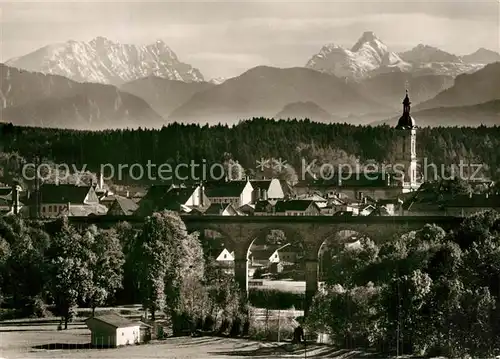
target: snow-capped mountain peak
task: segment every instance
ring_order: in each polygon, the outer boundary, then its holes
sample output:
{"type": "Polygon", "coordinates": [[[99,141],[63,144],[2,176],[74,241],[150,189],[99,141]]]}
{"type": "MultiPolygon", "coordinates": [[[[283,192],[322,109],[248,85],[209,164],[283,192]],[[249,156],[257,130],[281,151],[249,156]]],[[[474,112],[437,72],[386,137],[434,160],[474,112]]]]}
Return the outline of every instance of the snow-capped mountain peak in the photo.
{"type": "Polygon", "coordinates": [[[365,31],[350,50],[343,47],[331,44],[323,46],[320,52],[312,57],[307,63],[306,67],[325,72],[344,78],[349,78],[357,81],[380,73],[396,71],[409,72],[421,74],[434,74],[454,76],[475,71],[483,67],[485,63],[494,62],[498,57],[500,62],[500,55],[487,50],[479,51],[475,53],[461,58],[432,46],[420,44],[408,51],[397,54],[390,50],[388,46],[371,31],[365,31]]]}
{"type": "Polygon", "coordinates": [[[365,31],[355,45],[352,47],[351,51],[354,52],[358,52],[361,48],[366,47],[370,47],[378,51],[379,52],[387,52],[388,50],[386,45],[371,31],[365,31]]]}
{"type": "Polygon", "coordinates": [[[337,76],[358,79],[365,77],[373,71],[377,71],[383,68],[390,70],[393,68],[405,69],[410,65],[402,61],[396,53],[389,51],[388,47],[371,31],[366,31],[362,35],[350,50],[338,45],[331,44],[323,46],[319,53],[313,56],[306,65],[306,67],[325,72],[331,73],[337,76]]]}
{"type": "Polygon", "coordinates": [[[123,83],[152,75],[160,77],[188,82],[194,82],[205,81],[199,70],[186,63],[182,63],[170,47],[160,39],[151,44],[145,45],[120,44],[104,37],[99,36],[88,42],[71,40],[64,43],[48,45],[24,56],[6,61],[7,65],[37,72],[62,75],[79,82],[93,82],[119,85],[123,83]]]}

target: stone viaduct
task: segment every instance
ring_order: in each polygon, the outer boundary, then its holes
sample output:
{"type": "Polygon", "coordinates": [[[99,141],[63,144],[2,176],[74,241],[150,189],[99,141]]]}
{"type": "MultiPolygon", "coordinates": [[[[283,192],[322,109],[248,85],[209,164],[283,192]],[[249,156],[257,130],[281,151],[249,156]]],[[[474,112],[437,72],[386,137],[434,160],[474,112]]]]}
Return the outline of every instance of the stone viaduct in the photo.
{"type": "MultiPolygon", "coordinates": [[[[318,288],[319,262],[319,252],[322,245],[331,241],[339,240],[338,233],[348,230],[356,232],[361,236],[368,237],[378,244],[391,240],[406,233],[420,229],[426,224],[435,224],[446,230],[452,229],[462,222],[463,217],[437,216],[369,216],[347,217],[325,216],[243,216],[182,216],[189,232],[202,231],[206,229],[210,229],[218,232],[233,245],[235,258],[235,279],[244,293],[248,293],[248,254],[253,241],[272,229],[279,229],[285,232],[287,240],[303,243],[305,263],[306,299],[305,307],[307,311],[318,288]]],[[[143,222],[145,218],[126,216],[121,217],[107,216],[96,216],[92,217],[69,217],[70,222],[78,226],[94,224],[101,227],[107,227],[121,221],[139,224],[143,222]]]]}

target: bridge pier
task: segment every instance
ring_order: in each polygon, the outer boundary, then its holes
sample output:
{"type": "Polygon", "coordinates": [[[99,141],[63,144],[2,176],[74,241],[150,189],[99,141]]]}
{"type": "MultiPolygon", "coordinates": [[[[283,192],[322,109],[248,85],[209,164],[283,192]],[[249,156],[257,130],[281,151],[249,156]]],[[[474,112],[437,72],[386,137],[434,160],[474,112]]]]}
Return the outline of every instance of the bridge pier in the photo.
{"type": "Polygon", "coordinates": [[[235,280],[239,287],[243,295],[247,298],[248,296],[248,260],[245,256],[244,258],[239,257],[234,259],[234,270],[235,280]]]}
{"type": "Polygon", "coordinates": [[[304,315],[305,318],[308,314],[312,304],[314,296],[315,296],[318,290],[318,267],[319,263],[318,259],[307,259],[305,263],[305,277],[306,287],[305,296],[304,315]]]}

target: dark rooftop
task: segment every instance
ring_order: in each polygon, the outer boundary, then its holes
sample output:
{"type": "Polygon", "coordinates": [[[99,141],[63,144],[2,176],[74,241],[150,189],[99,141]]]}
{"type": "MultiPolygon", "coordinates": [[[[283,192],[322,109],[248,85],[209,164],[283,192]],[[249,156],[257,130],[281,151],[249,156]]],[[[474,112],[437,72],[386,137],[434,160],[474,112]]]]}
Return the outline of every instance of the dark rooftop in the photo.
{"type": "Polygon", "coordinates": [[[132,321],[126,318],[114,313],[109,313],[111,314],[100,315],[88,318],[86,322],[92,319],[97,320],[117,328],[122,327],[126,327],[137,326],[141,324],[132,321]]]}
{"type": "Polygon", "coordinates": [[[276,204],[276,212],[281,213],[281,212],[292,211],[304,211],[308,209],[311,205],[317,207],[314,201],[308,200],[290,200],[288,201],[278,201],[276,204]]]}
{"type": "Polygon", "coordinates": [[[116,206],[126,215],[131,215],[137,210],[138,206],[136,202],[135,202],[131,199],[124,197],[120,196],[116,196],[114,201],[110,209],[116,206]]]}
{"type": "Polygon", "coordinates": [[[227,181],[229,182],[207,183],[205,186],[205,193],[207,197],[240,197],[243,190],[247,183],[247,181],[227,181]]]}
{"type": "MultiPolygon", "coordinates": [[[[83,204],[85,199],[93,187],[89,186],[78,186],[70,184],[43,184],[40,188],[40,199],[42,203],[68,203],[66,202],[74,203],[83,204]]],[[[36,196],[32,196],[33,200],[36,196]]]]}

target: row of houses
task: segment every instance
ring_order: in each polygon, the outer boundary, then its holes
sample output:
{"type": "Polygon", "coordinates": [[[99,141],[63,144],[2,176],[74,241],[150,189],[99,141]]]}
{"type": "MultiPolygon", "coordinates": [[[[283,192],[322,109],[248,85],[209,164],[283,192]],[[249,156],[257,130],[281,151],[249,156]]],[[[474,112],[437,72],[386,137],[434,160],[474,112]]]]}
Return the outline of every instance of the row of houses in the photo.
{"type": "Polygon", "coordinates": [[[365,179],[340,183],[336,180],[300,182],[293,187],[283,180],[276,179],[262,180],[220,181],[207,182],[193,185],[156,184],[146,189],[127,189],[111,191],[102,181],[91,186],[79,186],[67,184],[44,184],[36,191],[25,190],[17,185],[0,187],[0,215],[16,213],[26,216],[36,216],[43,217],[105,215],[122,216],[134,215],[145,216],[165,209],[179,212],[183,215],[262,216],[294,216],[337,215],[356,216],[379,215],[385,216],[402,215],[465,215],[487,209],[500,209],[500,196],[496,193],[445,195],[436,196],[435,191],[428,191],[424,183],[417,191],[405,193],[391,181],[374,178],[371,182],[365,179]]]}
{"type": "MultiPolygon", "coordinates": [[[[281,273],[287,266],[292,267],[298,264],[301,257],[302,251],[298,248],[290,243],[286,243],[281,245],[255,244],[250,247],[248,256],[249,262],[248,261],[249,268],[248,272],[249,276],[252,276],[258,268],[267,270],[271,273],[281,273]]],[[[234,269],[234,250],[230,249],[230,244],[226,243],[220,253],[215,259],[220,266],[220,267],[225,269],[227,273],[231,273],[234,269]]]]}

